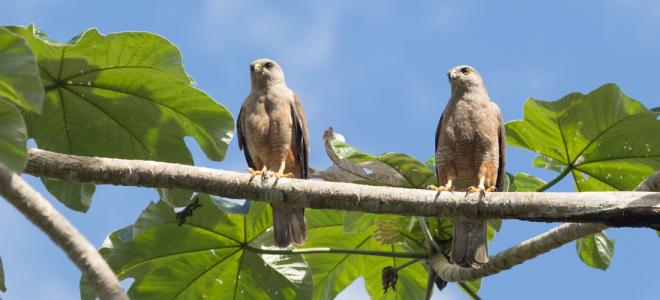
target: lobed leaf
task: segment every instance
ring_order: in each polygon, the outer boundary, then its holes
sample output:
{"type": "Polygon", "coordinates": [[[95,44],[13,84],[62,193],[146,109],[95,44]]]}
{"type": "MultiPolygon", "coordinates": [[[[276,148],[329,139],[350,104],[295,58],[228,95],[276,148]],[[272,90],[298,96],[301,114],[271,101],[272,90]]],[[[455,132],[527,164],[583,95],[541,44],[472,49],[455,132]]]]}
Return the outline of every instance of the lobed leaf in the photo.
{"type": "MultiPolygon", "coordinates": [[[[63,153],[80,155],[153,160],[189,164],[193,164],[192,157],[183,140],[185,136],[192,136],[211,160],[222,160],[233,134],[233,117],[229,111],[193,85],[192,80],[184,71],[179,50],[170,42],[155,34],[143,32],[126,32],[102,35],[95,29],[88,30],[66,43],[55,43],[41,31],[32,25],[28,27],[6,27],[11,31],[23,37],[35,53],[41,73],[41,77],[46,93],[41,115],[27,111],[26,116],[29,136],[34,139],[40,148],[63,153]]],[[[49,191],[70,208],[81,211],[87,211],[93,190],[89,185],[50,181],[44,181],[49,191]]],[[[174,205],[185,205],[190,198],[190,192],[163,193],[163,199],[174,205]]]]}
{"type": "MultiPolygon", "coordinates": [[[[273,245],[270,210],[267,204],[252,203],[248,215],[230,214],[218,207],[211,198],[205,195],[198,195],[200,206],[182,226],[177,225],[173,209],[163,202],[151,203],[134,224],[111,234],[100,251],[120,279],[132,277],[136,279],[127,292],[132,299],[296,299],[309,299],[312,294],[312,283],[309,268],[302,255],[278,255],[261,253],[260,250],[276,249],[273,245]]],[[[82,299],[94,299],[84,279],[81,283],[82,299]]]]}
{"type": "Polygon", "coordinates": [[[39,76],[39,72],[33,52],[23,38],[5,29],[0,26],[0,162],[12,170],[18,172],[22,171],[25,166],[27,159],[26,145],[27,133],[25,123],[17,107],[36,112],[40,112],[43,99],[43,91],[39,76]]]}

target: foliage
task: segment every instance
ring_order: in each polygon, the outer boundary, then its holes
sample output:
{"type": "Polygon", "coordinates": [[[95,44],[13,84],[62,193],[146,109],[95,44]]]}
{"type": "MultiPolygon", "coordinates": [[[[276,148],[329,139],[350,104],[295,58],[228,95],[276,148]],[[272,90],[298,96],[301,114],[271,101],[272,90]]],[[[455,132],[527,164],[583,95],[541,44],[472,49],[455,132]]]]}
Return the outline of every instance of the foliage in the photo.
{"type": "Polygon", "coordinates": [[[18,108],[40,112],[42,103],[43,91],[39,77],[39,72],[33,52],[22,38],[0,27],[0,161],[12,170],[21,171],[24,167],[27,159],[26,146],[27,132],[24,121],[18,108]]]}
{"type": "MultiPolygon", "coordinates": [[[[586,95],[579,93],[572,93],[557,101],[549,102],[528,98],[524,108],[524,120],[509,122],[506,127],[508,145],[528,149],[539,153],[533,164],[538,167],[542,167],[562,173],[550,183],[554,184],[571,172],[576,190],[585,191],[632,190],[645,178],[660,168],[660,136],[656,133],[660,125],[660,114],[647,109],[639,102],[626,96],[616,84],[606,84],[586,95]]],[[[577,246],[579,256],[587,265],[605,270],[610,264],[614,243],[603,234],[580,239],[577,246]]],[[[544,190],[552,185],[546,185],[538,190],[544,190]]]]}
{"type": "MultiPolygon", "coordinates": [[[[224,297],[235,299],[308,299],[312,295],[311,274],[301,254],[291,255],[268,254],[262,251],[276,249],[272,244],[271,215],[267,203],[253,203],[247,215],[231,214],[226,212],[208,196],[198,195],[202,208],[198,209],[181,227],[177,223],[174,210],[164,202],[152,203],[144,210],[134,225],[119,230],[111,234],[100,251],[120,279],[131,277],[136,279],[128,292],[131,299],[193,299],[202,298],[217,299],[224,297]]],[[[86,284],[82,284],[83,299],[94,299],[94,295],[86,284]]]]}
{"type": "MultiPolygon", "coordinates": [[[[179,51],[173,44],[158,35],[142,32],[130,32],[102,35],[95,29],[87,30],[66,43],[57,43],[49,39],[46,34],[33,26],[7,28],[25,39],[37,58],[45,97],[41,113],[25,111],[29,138],[34,138],[40,148],[68,154],[152,160],[193,164],[192,157],[183,140],[183,136],[192,136],[210,159],[219,160],[223,158],[233,133],[233,119],[229,111],[194,86],[192,80],[184,71],[179,51]]],[[[67,206],[75,210],[86,211],[89,207],[94,189],[92,185],[50,180],[43,180],[49,191],[67,206]]],[[[164,199],[174,205],[186,205],[191,194],[180,192],[164,199]]],[[[169,196],[173,193],[161,193],[169,196]]]]}
{"type": "MultiPolygon", "coordinates": [[[[134,224],[111,233],[100,251],[120,278],[135,278],[128,292],[133,299],[264,298],[332,299],[360,276],[364,278],[369,296],[375,299],[420,299],[424,297],[430,270],[423,258],[429,251],[421,223],[427,223],[431,237],[447,255],[453,234],[452,218],[415,218],[400,216],[308,210],[309,239],[303,248],[273,248],[270,210],[266,204],[248,202],[244,205],[205,195],[194,196],[202,206],[179,227],[172,206],[183,206],[191,200],[191,192],[159,190],[162,201],[149,204],[134,224]],[[396,289],[383,293],[381,271],[386,267],[398,274],[396,289]]],[[[228,110],[196,87],[191,77],[184,71],[180,50],[161,36],[144,32],[126,32],[103,35],[93,28],[64,43],[54,42],[34,26],[22,27],[0,27],[0,162],[19,172],[26,166],[26,138],[33,138],[40,148],[69,154],[152,160],[194,164],[183,137],[191,136],[211,160],[222,160],[233,135],[234,119],[228,110]]],[[[553,103],[529,98],[524,107],[524,119],[507,123],[508,145],[538,152],[532,165],[558,172],[558,177],[548,182],[524,173],[507,174],[507,191],[545,191],[570,173],[577,191],[631,190],[644,178],[660,167],[660,115],[659,108],[648,110],[639,102],[628,97],[614,84],[607,84],[588,94],[572,93],[553,103]]],[[[334,165],[325,170],[316,170],[313,175],[327,180],[422,189],[431,184],[438,184],[433,158],[423,162],[404,153],[392,152],[376,155],[366,153],[346,142],[345,138],[331,129],[324,134],[325,149],[334,165]]],[[[95,189],[94,185],[42,179],[48,190],[68,207],[82,212],[88,209],[95,189]]],[[[577,254],[587,265],[605,270],[611,262],[615,244],[603,232],[576,242],[577,254]]],[[[462,289],[475,298],[482,281],[460,283],[462,289]]],[[[489,240],[502,228],[500,220],[489,220],[489,240]]],[[[80,292],[85,300],[94,298],[94,294],[83,278],[80,292]]],[[[0,290],[4,291],[4,273],[0,259],[0,290]]]]}

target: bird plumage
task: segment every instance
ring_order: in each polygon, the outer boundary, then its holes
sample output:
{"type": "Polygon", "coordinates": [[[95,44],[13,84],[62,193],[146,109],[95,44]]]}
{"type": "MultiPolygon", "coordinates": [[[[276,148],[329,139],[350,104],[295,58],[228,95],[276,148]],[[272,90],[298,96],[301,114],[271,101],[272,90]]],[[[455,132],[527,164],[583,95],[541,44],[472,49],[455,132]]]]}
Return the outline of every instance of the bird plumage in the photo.
{"type": "MultiPolygon", "coordinates": [[[[237,131],[239,148],[244,151],[245,157],[249,167],[256,170],[265,170],[276,171],[280,176],[290,172],[295,178],[307,178],[309,150],[307,122],[302,104],[298,96],[288,88],[285,82],[283,71],[277,63],[269,59],[255,60],[250,66],[252,86],[251,91],[243,103],[237,122],[237,131]]],[[[273,205],[273,227],[276,247],[287,247],[290,243],[302,244],[307,238],[307,229],[304,208],[291,206],[285,203],[273,205]]]]}
{"type": "MultiPolygon", "coordinates": [[[[491,100],[479,73],[471,66],[458,66],[449,71],[448,76],[451,84],[452,94],[438,124],[435,140],[436,154],[436,168],[440,184],[446,183],[457,191],[467,191],[473,189],[475,184],[480,183],[479,189],[485,193],[485,187],[495,186],[501,191],[505,174],[505,136],[504,125],[499,107],[491,100]]],[[[486,220],[464,218],[460,217],[454,220],[454,233],[451,260],[462,267],[479,267],[488,261],[486,220]]]]}

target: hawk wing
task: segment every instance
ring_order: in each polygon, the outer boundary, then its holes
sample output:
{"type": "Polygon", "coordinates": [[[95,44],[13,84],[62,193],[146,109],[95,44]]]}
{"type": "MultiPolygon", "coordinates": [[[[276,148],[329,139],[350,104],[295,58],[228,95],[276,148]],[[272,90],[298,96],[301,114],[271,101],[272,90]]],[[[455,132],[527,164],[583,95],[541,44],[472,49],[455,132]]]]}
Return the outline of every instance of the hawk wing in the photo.
{"type": "Polygon", "coordinates": [[[301,171],[300,178],[308,178],[309,162],[308,163],[309,153],[309,141],[307,119],[302,104],[298,95],[294,94],[294,97],[291,106],[292,130],[292,148],[295,159],[301,171]]]}
{"type": "Polygon", "coordinates": [[[249,152],[249,150],[246,144],[244,133],[244,120],[245,116],[244,107],[241,107],[237,121],[237,136],[239,149],[243,151],[245,156],[246,161],[249,167],[253,169],[257,168],[249,152]]]}
{"type": "Polygon", "coordinates": [[[506,132],[505,127],[501,113],[499,111],[499,128],[498,137],[499,155],[499,159],[498,174],[496,182],[496,187],[498,191],[505,192],[502,189],[504,185],[504,180],[506,176],[505,166],[506,146],[506,132]]]}
{"type": "MultiPolygon", "coordinates": [[[[439,146],[438,144],[440,135],[441,133],[443,116],[444,114],[444,112],[441,116],[437,126],[435,137],[435,149],[434,158],[435,158],[437,154],[437,150],[439,146]]],[[[440,171],[438,168],[438,164],[436,160],[435,164],[436,168],[436,174],[438,177],[439,178],[440,171]]]]}

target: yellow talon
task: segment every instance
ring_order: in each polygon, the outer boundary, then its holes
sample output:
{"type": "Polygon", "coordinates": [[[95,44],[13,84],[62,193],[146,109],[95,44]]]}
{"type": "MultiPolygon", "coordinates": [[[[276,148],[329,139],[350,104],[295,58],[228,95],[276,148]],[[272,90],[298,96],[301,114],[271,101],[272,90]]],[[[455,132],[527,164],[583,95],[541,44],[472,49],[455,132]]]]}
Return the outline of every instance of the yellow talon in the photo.
{"type": "Polygon", "coordinates": [[[257,171],[252,168],[248,167],[247,169],[248,173],[249,173],[253,176],[263,175],[265,173],[262,171],[257,171]]]}
{"type": "Polygon", "coordinates": [[[452,186],[451,182],[449,182],[444,186],[439,186],[431,185],[427,186],[427,189],[432,190],[438,191],[439,192],[448,191],[453,193],[454,189],[453,184],[452,186]]]}
{"type": "Polygon", "coordinates": [[[295,177],[293,173],[290,172],[285,174],[286,173],[280,172],[276,172],[278,173],[274,173],[273,175],[278,178],[293,178],[295,177]]]}

